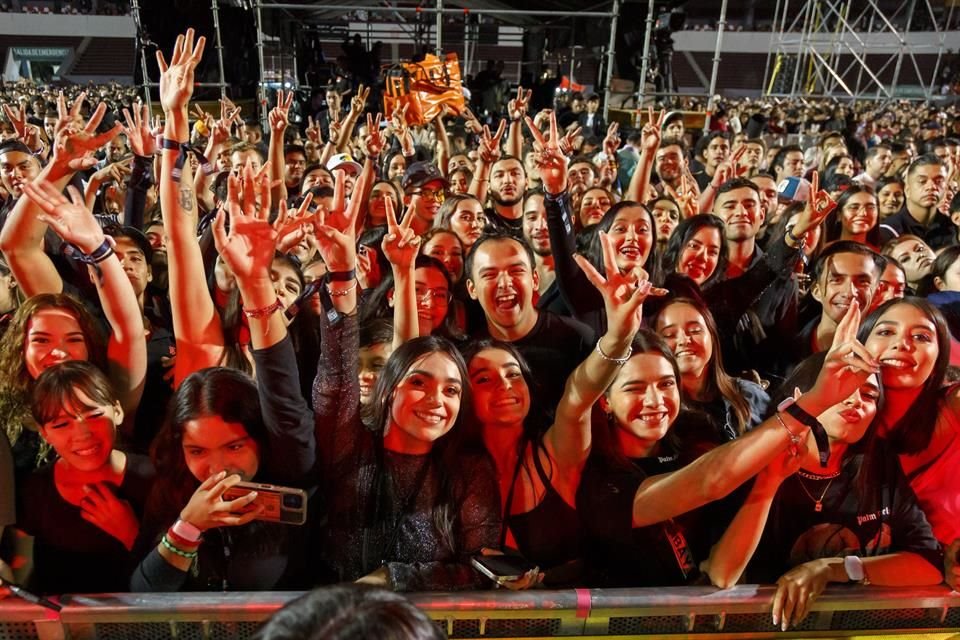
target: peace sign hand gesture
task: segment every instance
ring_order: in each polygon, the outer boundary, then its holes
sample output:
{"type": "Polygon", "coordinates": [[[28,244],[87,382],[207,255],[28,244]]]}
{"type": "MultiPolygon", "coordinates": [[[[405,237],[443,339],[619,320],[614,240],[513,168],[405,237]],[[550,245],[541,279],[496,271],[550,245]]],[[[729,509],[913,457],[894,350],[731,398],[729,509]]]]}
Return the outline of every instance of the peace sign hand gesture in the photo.
{"type": "MultiPolygon", "coordinates": [[[[329,271],[350,271],[356,268],[355,226],[354,221],[358,212],[359,198],[353,197],[348,206],[344,207],[344,175],[342,171],[335,171],[336,182],[333,207],[329,212],[322,206],[318,209],[313,226],[320,254],[329,271]]],[[[355,186],[355,193],[362,193],[361,179],[355,186]]]]}
{"type": "Polygon", "coordinates": [[[379,157],[386,143],[381,127],[382,113],[377,113],[375,119],[369,112],[366,117],[367,130],[367,134],[361,141],[362,148],[367,156],[373,158],[379,157]]]}
{"type": "Polygon", "coordinates": [[[508,102],[508,111],[510,119],[515,121],[519,120],[526,115],[532,94],[532,90],[524,90],[522,87],[518,86],[516,97],[508,102]]]}
{"type": "Polygon", "coordinates": [[[500,148],[501,140],[506,130],[506,120],[501,120],[496,133],[492,135],[488,125],[483,125],[483,132],[480,138],[478,151],[480,160],[484,163],[491,165],[499,159],[501,155],[501,150],[500,148]]]}
{"type": "Polygon", "coordinates": [[[642,326],[642,304],[648,296],[661,296],[667,293],[665,289],[654,287],[643,270],[622,274],[616,265],[616,254],[612,241],[606,232],[600,231],[599,238],[602,246],[605,275],[601,275],[586,258],[578,254],[574,255],[575,261],[604,299],[607,321],[607,335],[612,336],[615,340],[629,342],[642,326]]]}
{"type": "Polygon", "coordinates": [[[293,91],[288,92],[285,97],[283,89],[277,91],[277,104],[270,112],[268,116],[269,124],[271,129],[275,134],[280,135],[285,131],[289,124],[289,110],[291,106],[294,95],[293,91]]]}
{"type": "Polygon", "coordinates": [[[402,223],[398,223],[395,213],[392,199],[388,198],[384,201],[387,220],[387,233],[384,237],[381,247],[385,256],[393,266],[400,270],[408,270],[412,268],[419,251],[421,239],[410,227],[415,214],[416,200],[420,196],[414,196],[405,213],[402,223]]]}
{"type": "Polygon", "coordinates": [[[615,159],[616,155],[621,143],[621,139],[618,132],[619,127],[619,123],[613,121],[608,128],[607,134],[603,141],[603,149],[608,159],[615,159]]]}
{"type": "Polygon", "coordinates": [[[318,123],[315,122],[312,116],[308,116],[308,126],[305,131],[307,139],[318,145],[323,145],[322,130],[318,123]]]}
{"type": "Polygon", "coordinates": [[[536,161],[541,174],[544,190],[551,195],[558,195],[566,190],[567,186],[568,159],[559,149],[558,129],[555,113],[550,113],[549,118],[550,136],[547,140],[529,116],[524,119],[534,139],[534,146],[541,150],[536,161]]]}
{"type": "Polygon", "coordinates": [[[661,110],[655,120],[652,106],[647,107],[648,119],[641,131],[641,148],[649,153],[655,152],[660,146],[662,135],[662,127],[667,115],[667,110],[661,110]]]}
{"type": "Polygon", "coordinates": [[[61,92],[58,102],[59,119],[56,128],[56,136],[52,164],[63,172],[78,171],[93,167],[98,161],[91,155],[120,133],[122,128],[119,122],[110,130],[98,135],[94,135],[106,112],[106,103],[100,103],[91,115],[89,121],[84,125],[79,111],[85,97],[85,93],[79,96],[68,112],[61,92]]]}
{"type": "Polygon", "coordinates": [[[675,191],[668,183],[663,183],[665,190],[677,203],[680,207],[684,218],[689,218],[699,213],[699,195],[695,189],[690,189],[688,180],[686,174],[681,174],[680,185],[680,191],[675,191]]]}
{"type": "Polygon", "coordinates": [[[134,109],[132,118],[130,111],[124,107],[123,112],[126,126],[122,126],[122,131],[126,136],[134,154],[143,158],[152,158],[156,150],[156,141],[149,127],[150,119],[149,111],[147,105],[142,105],[141,109],[134,109]]]}
{"type": "Polygon", "coordinates": [[[351,100],[351,111],[358,115],[363,111],[370,92],[370,88],[360,84],[356,94],[351,100]]]}
{"type": "Polygon", "coordinates": [[[33,151],[38,151],[41,146],[40,129],[38,126],[28,123],[25,108],[21,105],[18,110],[14,110],[13,107],[7,104],[3,104],[3,110],[14,129],[16,135],[27,147],[33,151]]]}

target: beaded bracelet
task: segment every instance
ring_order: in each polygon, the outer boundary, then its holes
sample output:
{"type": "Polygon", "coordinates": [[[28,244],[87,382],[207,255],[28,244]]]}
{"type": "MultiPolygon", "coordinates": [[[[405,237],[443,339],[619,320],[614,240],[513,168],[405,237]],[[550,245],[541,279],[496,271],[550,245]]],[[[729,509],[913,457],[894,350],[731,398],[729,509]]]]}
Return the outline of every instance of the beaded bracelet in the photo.
{"type": "Polygon", "coordinates": [[[192,560],[196,558],[199,552],[195,551],[189,552],[181,550],[170,542],[166,534],[165,533],[161,539],[161,543],[167,550],[176,555],[192,560]]]}
{"type": "Polygon", "coordinates": [[[628,349],[626,355],[620,358],[611,357],[604,353],[600,345],[601,339],[598,339],[595,348],[596,352],[605,360],[616,363],[619,366],[626,364],[629,360],[632,354],[632,346],[628,346],[628,349]]]}

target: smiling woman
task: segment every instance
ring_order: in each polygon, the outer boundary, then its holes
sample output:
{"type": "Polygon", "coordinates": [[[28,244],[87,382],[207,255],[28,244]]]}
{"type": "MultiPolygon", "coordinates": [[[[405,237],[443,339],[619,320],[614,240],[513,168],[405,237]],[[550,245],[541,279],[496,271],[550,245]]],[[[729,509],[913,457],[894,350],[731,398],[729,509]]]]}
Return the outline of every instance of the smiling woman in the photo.
{"type": "Polygon", "coordinates": [[[138,534],[149,487],[153,477],[153,467],[145,457],[124,453],[114,448],[123,410],[109,382],[96,366],[76,359],[47,367],[35,383],[31,409],[41,435],[57,454],[57,461],[28,475],[18,487],[18,527],[34,538],[34,580],[40,593],[95,592],[125,590],[133,563],[130,551],[138,534]]]}

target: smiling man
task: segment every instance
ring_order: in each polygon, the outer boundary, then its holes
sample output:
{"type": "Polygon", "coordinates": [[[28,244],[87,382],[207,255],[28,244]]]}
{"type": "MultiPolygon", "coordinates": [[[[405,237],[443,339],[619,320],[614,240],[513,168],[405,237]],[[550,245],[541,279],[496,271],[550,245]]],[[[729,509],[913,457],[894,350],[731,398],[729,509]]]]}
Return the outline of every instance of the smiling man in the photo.
{"type": "Polygon", "coordinates": [[[765,214],[758,187],[749,180],[742,178],[735,178],[724,183],[718,188],[712,212],[724,221],[728,256],[727,278],[741,276],[753,262],[756,251],[756,238],[765,218],[765,214]]]}
{"type": "Polygon", "coordinates": [[[491,338],[512,343],[526,359],[541,391],[534,399],[534,408],[551,415],[563,392],[567,377],[593,349],[595,337],[587,326],[575,320],[536,308],[533,301],[539,284],[539,279],[534,252],[526,242],[506,233],[482,235],[468,253],[465,267],[467,292],[472,299],[478,301],[484,313],[485,325],[474,332],[473,338],[491,338]]]}

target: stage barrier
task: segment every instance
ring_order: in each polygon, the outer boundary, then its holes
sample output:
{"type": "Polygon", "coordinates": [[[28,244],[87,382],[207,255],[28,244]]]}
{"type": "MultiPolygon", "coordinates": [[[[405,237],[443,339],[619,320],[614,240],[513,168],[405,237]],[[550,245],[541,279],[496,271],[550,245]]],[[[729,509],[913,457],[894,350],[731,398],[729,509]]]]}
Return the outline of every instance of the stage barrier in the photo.
{"type": "MultiPolygon", "coordinates": [[[[623,638],[684,636],[688,638],[845,637],[870,635],[923,638],[948,638],[960,628],[960,595],[942,586],[906,589],[834,585],[814,603],[811,614],[796,630],[782,633],[773,628],[769,611],[774,587],[742,585],[725,591],[707,587],[509,592],[426,593],[410,594],[411,600],[435,619],[451,638],[551,638],[556,637],[623,638]]],[[[300,592],[236,592],[168,594],[107,594],[64,596],[58,600],[64,609],[58,613],[12,598],[0,602],[0,640],[231,640],[249,638],[262,621],[300,592]]]]}

